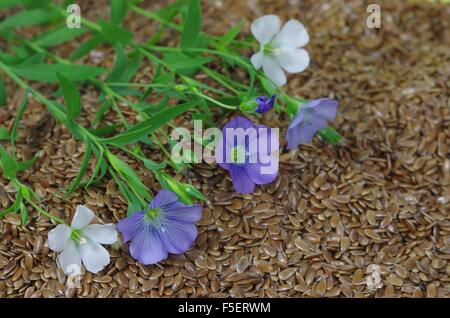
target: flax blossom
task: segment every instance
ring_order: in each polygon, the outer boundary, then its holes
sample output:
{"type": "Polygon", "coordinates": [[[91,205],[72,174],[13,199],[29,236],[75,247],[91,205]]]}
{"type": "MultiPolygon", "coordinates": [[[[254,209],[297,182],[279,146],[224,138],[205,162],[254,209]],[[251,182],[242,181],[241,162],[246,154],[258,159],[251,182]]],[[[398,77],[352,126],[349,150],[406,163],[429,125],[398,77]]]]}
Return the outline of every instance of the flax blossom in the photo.
{"type": "Polygon", "coordinates": [[[310,58],[308,52],[301,48],[309,42],[309,35],[303,24],[296,20],[289,20],[280,31],[281,24],[279,17],[275,15],[265,15],[255,20],[251,26],[251,31],[260,44],[260,51],[256,53],[251,57],[251,61],[256,69],[263,68],[265,75],[270,79],[278,86],[283,86],[286,82],[286,75],[284,71],[291,73],[298,73],[303,71],[309,66],[310,58]]]}
{"type": "Polygon", "coordinates": [[[288,150],[297,148],[299,144],[305,144],[310,142],[317,132],[319,130],[326,127],[328,122],[334,120],[336,117],[338,102],[332,99],[325,98],[313,100],[301,106],[299,111],[295,117],[292,120],[288,128],[286,136],[288,150]]]}
{"type": "Polygon", "coordinates": [[[78,205],[71,226],[61,224],[49,232],[48,237],[48,242],[49,248],[56,252],[61,252],[58,257],[58,264],[63,269],[66,274],[70,273],[70,267],[74,265],[81,268],[81,261],[89,272],[96,273],[103,269],[110,261],[110,257],[108,251],[100,244],[114,244],[117,240],[117,231],[114,224],[89,224],[92,220],[94,216],[94,212],[82,205],[78,205]]]}
{"type": "Polygon", "coordinates": [[[252,113],[254,112],[262,114],[272,109],[274,106],[277,95],[274,95],[270,97],[266,96],[259,96],[247,101],[244,101],[240,106],[241,111],[245,113],[252,113]]]}
{"type": "Polygon", "coordinates": [[[271,96],[270,98],[266,96],[260,96],[255,99],[258,105],[258,106],[255,110],[255,112],[260,113],[264,113],[272,109],[274,105],[276,99],[276,95],[271,96]]]}
{"type": "Polygon", "coordinates": [[[221,167],[229,171],[235,190],[239,193],[250,193],[254,191],[256,184],[262,185],[270,183],[274,181],[278,174],[278,129],[270,129],[262,125],[256,126],[248,119],[238,115],[222,128],[222,140],[217,144],[216,151],[216,160],[221,167]]]}
{"type": "Polygon", "coordinates": [[[195,223],[201,219],[201,206],[197,204],[193,205],[185,205],[179,202],[176,194],[169,190],[160,190],[146,210],[137,212],[130,216],[118,222],[117,226],[125,242],[131,241],[130,248],[131,256],[143,264],[155,264],[167,258],[169,253],[178,254],[182,254],[190,248],[197,236],[197,228],[195,223]]]}

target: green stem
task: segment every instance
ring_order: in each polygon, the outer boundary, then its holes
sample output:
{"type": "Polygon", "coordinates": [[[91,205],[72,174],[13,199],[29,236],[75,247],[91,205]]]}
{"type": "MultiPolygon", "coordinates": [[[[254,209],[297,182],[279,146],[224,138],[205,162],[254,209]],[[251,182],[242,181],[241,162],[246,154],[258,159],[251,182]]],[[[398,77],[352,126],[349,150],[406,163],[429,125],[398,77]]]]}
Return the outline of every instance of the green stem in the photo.
{"type": "Polygon", "coordinates": [[[25,198],[27,202],[35,208],[38,212],[39,213],[45,216],[58,223],[67,225],[66,222],[65,222],[59,218],[54,216],[50,213],[44,210],[40,207],[32,200],[28,198],[25,198]]]}
{"type": "Polygon", "coordinates": [[[237,106],[233,106],[225,104],[216,100],[216,99],[210,97],[200,92],[195,92],[195,94],[223,108],[232,110],[236,110],[237,108],[237,106]]]}

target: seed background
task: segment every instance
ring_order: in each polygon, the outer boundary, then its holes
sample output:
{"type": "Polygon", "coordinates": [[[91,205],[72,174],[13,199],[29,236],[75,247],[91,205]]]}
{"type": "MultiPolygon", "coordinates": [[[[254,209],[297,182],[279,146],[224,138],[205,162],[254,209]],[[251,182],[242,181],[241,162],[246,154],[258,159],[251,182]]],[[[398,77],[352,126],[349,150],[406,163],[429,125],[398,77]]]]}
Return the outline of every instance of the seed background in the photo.
{"type": "MultiPolygon", "coordinates": [[[[0,297],[385,297],[449,297],[449,280],[450,224],[448,219],[450,196],[450,110],[449,87],[450,65],[450,6],[422,2],[398,1],[376,1],[382,7],[382,28],[368,31],[365,27],[367,1],[224,1],[203,1],[204,30],[214,34],[222,34],[241,19],[245,19],[247,33],[252,19],[264,13],[276,13],[284,19],[295,18],[303,22],[312,36],[307,48],[313,59],[308,71],[290,77],[288,91],[308,98],[330,96],[340,100],[339,114],[335,125],[347,140],[345,146],[333,147],[317,140],[281,157],[280,176],[272,185],[259,187],[253,195],[235,195],[226,172],[215,166],[198,165],[182,178],[193,183],[207,197],[196,243],[190,251],[153,266],[139,265],[129,255],[124,244],[111,249],[112,263],[98,275],[86,274],[79,289],[66,288],[64,275],[56,266],[54,253],[48,250],[46,237],[53,224],[30,209],[31,216],[27,226],[20,225],[20,216],[12,213],[0,221],[0,297]],[[383,288],[368,290],[365,279],[367,266],[380,264],[383,288]]],[[[116,222],[126,215],[126,203],[111,180],[85,190],[78,190],[66,200],[59,191],[77,175],[84,151],[84,145],[74,140],[63,126],[56,124],[43,106],[32,98],[19,128],[18,157],[29,160],[39,149],[39,161],[19,178],[30,185],[53,214],[69,220],[76,205],[84,203],[96,211],[104,222],[116,222]]],[[[149,37],[157,24],[131,13],[125,23],[138,41],[149,37]]],[[[0,125],[7,127],[12,123],[21,97],[15,85],[7,81],[10,102],[7,108],[0,108],[0,125]]],[[[84,16],[94,20],[108,17],[107,1],[78,1],[84,16]]],[[[86,58],[86,62],[111,68],[114,60],[113,48],[105,46],[86,58]]],[[[97,92],[83,89],[84,110],[80,122],[92,120],[97,110],[97,92]]],[[[152,191],[159,187],[151,174],[141,165],[122,155],[152,191]]],[[[4,208],[10,206],[14,193],[7,181],[0,176],[1,203],[4,208]]],[[[270,126],[287,127],[288,120],[271,112],[264,115],[262,122],[270,126]]],[[[73,41],[57,48],[58,55],[67,56],[80,43],[73,41]]],[[[150,78],[153,70],[147,65],[135,79],[135,83],[150,78]]],[[[160,8],[167,1],[147,1],[140,5],[149,9],[160,8]]],[[[165,32],[164,43],[174,45],[177,40],[175,33],[165,32]]],[[[155,160],[163,157],[159,150],[147,148],[147,155],[155,160]]],[[[42,93],[50,95],[56,86],[35,85],[42,93]]],[[[121,105],[129,122],[135,121],[135,115],[126,105],[121,105]]],[[[22,32],[27,38],[42,32],[40,28],[32,28],[22,32]]],[[[103,123],[120,122],[114,112],[109,112],[103,123]]],[[[191,119],[187,116],[177,119],[176,124],[190,127],[191,119]]]]}

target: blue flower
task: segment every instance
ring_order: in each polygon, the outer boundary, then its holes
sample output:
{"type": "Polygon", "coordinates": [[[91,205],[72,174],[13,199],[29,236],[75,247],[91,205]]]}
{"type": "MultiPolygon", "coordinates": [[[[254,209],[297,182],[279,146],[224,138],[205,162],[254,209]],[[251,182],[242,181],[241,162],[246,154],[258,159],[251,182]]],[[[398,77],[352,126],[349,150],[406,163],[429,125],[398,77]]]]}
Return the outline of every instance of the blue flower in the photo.
{"type": "Polygon", "coordinates": [[[278,158],[274,155],[278,150],[278,136],[272,135],[271,129],[262,125],[256,126],[248,119],[238,115],[222,128],[222,140],[218,144],[216,148],[216,160],[221,167],[229,171],[235,190],[239,193],[249,193],[253,192],[256,184],[260,185],[270,183],[274,181],[278,174],[278,158]],[[229,135],[227,132],[233,132],[229,135]]]}
{"type": "Polygon", "coordinates": [[[328,125],[328,121],[332,121],[336,118],[338,103],[335,99],[324,98],[313,100],[301,106],[299,111],[295,117],[292,120],[289,126],[286,134],[287,146],[288,149],[293,149],[297,148],[299,144],[305,144],[310,142],[317,132],[319,130],[326,127],[328,125]]]}
{"type": "Polygon", "coordinates": [[[260,113],[264,113],[272,109],[273,107],[277,96],[275,95],[271,96],[273,97],[261,96],[258,97],[254,100],[257,102],[258,106],[255,110],[255,112],[260,113]]]}
{"type": "Polygon", "coordinates": [[[160,190],[153,200],[149,205],[147,210],[138,212],[118,222],[117,226],[125,242],[131,241],[130,248],[131,256],[144,265],[157,263],[167,258],[169,253],[180,254],[188,250],[196,239],[198,233],[197,228],[195,223],[200,220],[202,214],[200,205],[185,205],[179,202],[176,194],[169,190],[160,190]]]}

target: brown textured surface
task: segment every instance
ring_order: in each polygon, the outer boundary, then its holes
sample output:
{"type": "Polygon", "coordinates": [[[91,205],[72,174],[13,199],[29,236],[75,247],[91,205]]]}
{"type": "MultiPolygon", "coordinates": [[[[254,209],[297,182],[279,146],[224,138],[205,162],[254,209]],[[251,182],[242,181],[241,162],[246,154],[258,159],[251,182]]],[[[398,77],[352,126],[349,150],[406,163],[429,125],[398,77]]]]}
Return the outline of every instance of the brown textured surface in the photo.
{"type": "MultiPolygon", "coordinates": [[[[224,171],[214,166],[198,165],[187,178],[208,197],[195,246],[188,252],[153,266],[141,266],[129,256],[125,244],[109,248],[112,258],[111,264],[98,275],[86,274],[79,289],[66,289],[64,274],[56,267],[55,254],[47,249],[47,232],[54,227],[47,219],[30,210],[32,217],[27,226],[21,226],[19,215],[9,215],[0,221],[0,297],[158,297],[163,296],[194,297],[316,297],[320,296],[337,297],[449,297],[450,222],[448,217],[450,202],[450,7],[422,3],[417,5],[401,1],[377,1],[382,7],[382,29],[374,31],[365,29],[365,1],[276,1],[204,1],[205,28],[216,34],[222,33],[241,18],[246,20],[246,31],[253,18],[263,13],[278,13],[283,19],[296,18],[305,23],[312,39],[307,48],[313,58],[310,68],[304,73],[289,77],[288,92],[309,98],[331,96],[340,100],[340,112],[334,126],[345,135],[346,145],[334,148],[317,140],[290,153],[284,153],[281,159],[280,176],[273,184],[258,188],[253,195],[236,195],[224,171]],[[380,264],[382,286],[371,290],[365,279],[370,264],[380,264]]],[[[99,184],[66,199],[58,192],[73,179],[81,162],[84,146],[73,139],[65,128],[49,119],[42,105],[32,101],[20,126],[19,157],[30,158],[38,149],[40,159],[33,169],[21,175],[21,180],[32,186],[52,213],[70,221],[76,204],[84,203],[93,208],[104,222],[114,222],[125,216],[126,206],[112,182],[99,184]]],[[[8,86],[12,102],[7,109],[0,109],[0,123],[8,128],[21,98],[13,84],[8,86]]],[[[95,115],[97,93],[86,88],[84,92],[85,123],[95,115]]],[[[150,35],[154,24],[132,16],[128,21],[137,30],[136,39],[150,35]]],[[[0,177],[1,206],[8,207],[14,194],[6,180],[0,177]]],[[[155,181],[151,174],[136,162],[129,161],[153,192],[155,181]]],[[[287,121],[269,112],[261,122],[274,126],[287,127],[287,121]]],[[[101,64],[109,66],[112,60],[111,49],[105,49],[101,64]]],[[[98,10],[89,10],[90,19],[107,14],[97,3],[98,10]]],[[[148,63],[141,76],[144,80],[152,71],[148,63]]],[[[157,159],[161,154],[156,150],[148,149],[148,155],[157,159]]],[[[111,111],[105,122],[118,120],[111,111]]],[[[146,7],[159,6],[148,1],[146,7]]],[[[132,117],[132,112],[125,108],[125,113],[132,117]]],[[[45,94],[52,90],[40,87],[45,94]]]]}

